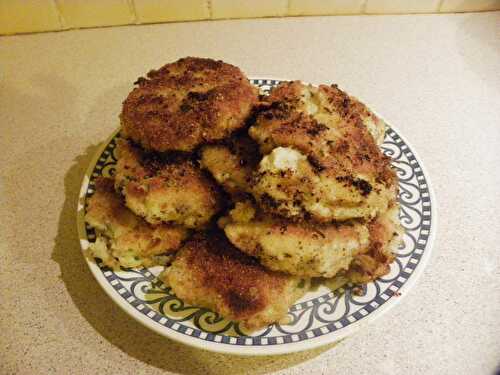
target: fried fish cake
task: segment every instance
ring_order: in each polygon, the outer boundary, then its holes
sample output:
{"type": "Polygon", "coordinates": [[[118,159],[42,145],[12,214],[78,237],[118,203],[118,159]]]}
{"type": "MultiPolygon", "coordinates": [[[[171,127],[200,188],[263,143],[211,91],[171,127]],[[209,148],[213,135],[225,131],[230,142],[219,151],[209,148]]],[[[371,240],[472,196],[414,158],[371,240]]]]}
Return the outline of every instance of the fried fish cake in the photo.
{"type": "Polygon", "coordinates": [[[404,230],[399,221],[399,205],[393,202],[390,208],[385,212],[380,214],[368,224],[370,243],[366,251],[355,256],[347,270],[342,270],[333,277],[325,280],[325,284],[333,291],[348,284],[365,284],[385,275],[390,272],[390,264],[395,260],[395,253],[398,247],[401,243],[404,230]]]}
{"type": "Polygon", "coordinates": [[[259,259],[262,264],[269,269],[303,277],[331,277],[341,270],[346,270],[355,256],[366,251],[369,245],[369,229],[362,223],[324,224],[296,223],[268,216],[259,216],[253,206],[239,201],[230,213],[230,217],[220,219],[219,224],[224,230],[227,237],[240,250],[259,259]]]}
{"type": "Polygon", "coordinates": [[[211,233],[204,235],[200,234],[187,242],[178,253],[172,264],[160,277],[166,284],[171,286],[176,295],[184,301],[188,303],[208,308],[231,320],[239,321],[243,328],[250,330],[261,328],[278,321],[286,316],[289,307],[308,290],[310,281],[267,270],[253,258],[241,252],[229,243],[222,233],[211,233]]]}
{"type": "Polygon", "coordinates": [[[394,254],[401,243],[404,230],[400,223],[399,216],[399,205],[393,202],[387,211],[380,214],[368,224],[370,239],[370,245],[367,251],[355,257],[346,273],[346,276],[349,282],[360,284],[369,282],[390,272],[390,264],[396,259],[394,254]]]}
{"type": "Polygon", "coordinates": [[[89,246],[88,256],[100,258],[110,268],[146,266],[165,265],[170,259],[169,255],[180,247],[183,240],[187,238],[188,232],[185,228],[165,224],[155,225],[149,224],[125,207],[119,195],[115,192],[113,179],[100,178],[96,180],[96,190],[89,201],[85,219],[89,225],[95,228],[97,235],[96,241],[89,246]]]}
{"type": "Polygon", "coordinates": [[[222,62],[204,58],[187,57],[166,65],[159,69],[150,71],[145,78],[139,78],[136,83],[138,85],[128,96],[124,103],[120,118],[124,134],[148,150],[161,151],[191,151],[202,143],[211,142],[225,138],[237,129],[242,127],[254,104],[257,100],[257,90],[248,80],[238,67],[222,62]]]}
{"type": "Polygon", "coordinates": [[[370,218],[387,209],[389,202],[395,199],[397,192],[397,177],[390,165],[390,158],[383,155],[363,121],[363,116],[369,116],[359,108],[360,104],[336,87],[322,85],[318,88],[295,81],[282,84],[275,88],[265,100],[267,106],[257,116],[255,124],[249,129],[250,136],[257,141],[264,156],[255,175],[252,192],[259,203],[267,212],[297,220],[311,218],[319,222],[357,218],[370,218]]]}
{"type": "Polygon", "coordinates": [[[241,134],[230,139],[222,144],[204,146],[201,151],[201,166],[209,171],[217,182],[222,185],[225,190],[233,195],[248,192],[250,188],[253,173],[257,166],[260,159],[260,156],[257,144],[245,134],[241,134]]]}
{"type": "Polygon", "coordinates": [[[150,223],[155,224],[163,222],[178,224],[190,228],[201,228],[207,225],[212,217],[218,212],[221,206],[221,198],[219,189],[213,181],[192,161],[187,159],[185,155],[176,156],[145,152],[127,140],[120,139],[117,146],[118,158],[115,176],[115,187],[123,194],[127,206],[135,213],[143,217],[150,223]]]}
{"type": "Polygon", "coordinates": [[[290,147],[277,147],[262,159],[251,183],[251,192],[266,212],[298,221],[311,218],[315,221],[322,223],[327,223],[334,220],[341,221],[356,218],[370,218],[387,209],[389,202],[397,196],[397,185],[394,179],[392,170],[388,168],[386,172],[391,175],[389,183],[385,184],[376,177],[365,174],[356,174],[346,171],[338,171],[334,169],[318,169],[306,155],[290,147]]]}

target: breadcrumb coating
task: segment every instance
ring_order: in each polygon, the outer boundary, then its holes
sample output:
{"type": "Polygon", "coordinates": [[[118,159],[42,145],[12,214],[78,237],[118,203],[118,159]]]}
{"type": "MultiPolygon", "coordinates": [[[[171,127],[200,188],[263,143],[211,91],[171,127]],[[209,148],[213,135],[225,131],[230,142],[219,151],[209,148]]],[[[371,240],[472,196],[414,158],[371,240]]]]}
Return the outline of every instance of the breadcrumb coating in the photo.
{"type": "Polygon", "coordinates": [[[292,219],[301,220],[310,218],[319,222],[357,218],[373,218],[378,213],[386,210],[390,201],[394,200],[397,194],[397,177],[390,165],[390,159],[382,154],[362,118],[374,118],[367,109],[335,86],[320,85],[318,88],[295,81],[283,83],[276,87],[264,101],[263,109],[257,115],[255,124],[249,129],[250,136],[257,141],[264,156],[254,177],[252,191],[259,204],[268,212],[292,219]]]}
{"type": "Polygon", "coordinates": [[[145,78],[141,77],[136,81],[137,86],[128,96],[124,103],[120,118],[124,135],[141,145],[144,149],[163,152],[175,150],[180,151],[191,151],[203,143],[216,141],[227,137],[234,131],[242,127],[257,99],[257,90],[248,80],[238,67],[219,61],[203,58],[187,57],[166,65],[157,70],[150,71],[145,78]]]}
{"type": "Polygon", "coordinates": [[[191,160],[184,155],[167,155],[145,152],[128,141],[120,139],[117,146],[118,158],[115,176],[115,188],[122,193],[125,198],[126,205],[136,214],[144,217],[146,221],[155,224],[163,222],[178,224],[190,228],[203,228],[208,225],[209,221],[221,209],[221,195],[218,186],[191,160]]]}
{"type": "Polygon", "coordinates": [[[89,200],[85,219],[96,231],[96,241],[90,245],[88,255],[92,257],[98,257],[108,266],[112,268],[145,266],[164,265],[170,260],[170,254],[177,250],[188,235],[188,231],[182,227],[164,224],[152,225],[132,213],[123,203],[120,196],[115,192],[113,179],[99,177],[96,181],[96,191],[89,200]]]}
{"type": "Polygon", "coordinates": [[[176,295],[187,303],[208,308],[231,320],[239,321],[244,329],[251,330],[261,328],[280,320],[286,316],[289,307],[308,290],[310,281],[268,270],[261,265],[253,258],[239,251],[220,233],[198,234],[183,246],[172,263],[160,277],[166,284],[171,286],[176,295]]]}

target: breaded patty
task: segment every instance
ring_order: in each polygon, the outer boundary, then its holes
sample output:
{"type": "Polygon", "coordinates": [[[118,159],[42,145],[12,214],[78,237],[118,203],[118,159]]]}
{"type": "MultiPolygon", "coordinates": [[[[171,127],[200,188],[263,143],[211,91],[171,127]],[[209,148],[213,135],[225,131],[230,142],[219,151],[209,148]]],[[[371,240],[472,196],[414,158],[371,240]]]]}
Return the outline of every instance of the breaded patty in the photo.
{"type": "Polygon", "coordinates": [[[266,216],[255,215],[256,209],[247,203],[239,202],[230,213],[230,217],[219,220],[219,225],[223,228],[228,239],[238,248],[244,252],[259,259],[262,264],[269,269],[303,277],[331,277],[341,270],[346,270],[355,256],[366,251],[369,244],[369,229],[362,223],[324,224],[296,223],[266,216]]]}
{"type": "Polygon", "coordinates": [[[138,86],[132,91],[124,102],[120,118],[124,134],[147,149],[161,152],[174,150],[191,151],[201,144],[226,138],[235,130],[243,126],[245,121],[257,99],[257,90],[237,67],[223,62],[204,58],[187,57],[166,65],[159,69],[150,71],[145,78],[141,77],[135,82],[138,86]]]}
{"type": "Polygon", "coordinates": [[[217,213],[221,206],[220,192],[214,182],[193,162],[184,155],[169,155],[145,152],[128,141],[120,139],[117,146],[118,160],[116,167],[115,186],[125,197],[126,205],[135,213],[143,217],[152,224],[163,222],[173,223],[190,228],[202,228],[208,224],[213,215],[217,213]]]}
{"type": "Polygon", "coordinates": [[[204,146],[201,151],[201,166],[207,169],[219,184],[221,184],[226,191],[232,194],[236,194],[250,191],[252,175],[256,168],[260,159],[260,156],[257,144],[245,134],[231,138],[223,144],[204,146]]]}
{"type": "Polygon", "coordinates": [[[393,203],[387,211],[380,214],[373,220],[368,225],[370,237],[370,245],[367,252],[360,254],[355,257],[346,274],[349,282],[361,284],[371,281],[388,273],[390,269],[390,264],[395,258],[394,254],[401,242],[404,231],[400,223],[399,216],[399,205],[393,203]]]}
{"type": "Polygon", "coordinates": [[[125,207],[119,195],[115,192],[113,179],[99,177],[96,181],[96,190],[89,201],[85,219],[89,225],[95,228],[97,236],[96,241],[89,246],[88,256],[100,258],[108,267],[116,268],[120,266],[127,267],[162,265],[166,264],[170,258],[168,255],[179,248],[183,240],[187,237],[188,233],[185,228],[165,224],[151,225],[125,207]]]}
{"type": "Polygon", "coordinates": [[[172,264],[160,277],[166,284],[171,286],[176,295],[187,303],[208,308],[229,319],[241,322],[242,326],[247,329],[252,330],[264,327],[285,317],[290,306],[308,290],[310,281],[267,270],[253,258],[241,252],[229,243],[222,233],[210,233],[205,235],[200,235],[187,242],[178,253],[172,264]]]}
{"type": "Polygon", "coordinates": [[[387,209],[389,201],[394,200],[397,194],[397,177],[390,165],[390,158],[383,155],[363,121],[363,116],[373,118],[359,103],[334,86],[321,85],[317,88],[296,81],[282,84],[275,88],[265,100],[268,106],[257,115],[256,122],[249,130],[250,136],[257,141],[264,156],[255,175],[253,193],[258,202],[267,212],[293,219],[313,219],[319,222],[329,222],[333,220],[347,220],[353,218],[370,218],[387,209]]]}
{"type": "Polygon", "coordinates": [[[394,202],[389,209],[372,220],[368,225],[370,240],[370,244],[366,251],[355,256],[347,270],[342,270],[333,277],[325,280],[325,284],[333,291],[347,284],[365,284],[385,275],[390,272],[390,265],[395,259],[395,253],[402,240],[402,236],[404,232],[399,220],[399,206],[394,202]]]}

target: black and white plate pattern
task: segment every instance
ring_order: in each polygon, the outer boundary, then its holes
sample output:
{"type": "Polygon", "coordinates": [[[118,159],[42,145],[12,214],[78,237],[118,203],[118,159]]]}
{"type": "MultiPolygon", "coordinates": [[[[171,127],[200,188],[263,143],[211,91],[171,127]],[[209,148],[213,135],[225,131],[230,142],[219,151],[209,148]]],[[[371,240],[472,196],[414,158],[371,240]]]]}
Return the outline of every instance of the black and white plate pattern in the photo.
{"type": "MultiPolygon", "coordinates": [[[[206,309],[186,304],[156,278],[162,268],[124,269],[116,272],[102,265],[98,259],[87,263],[99,283],[113,300],[132,316],[145,325],[161,334],[189,345],[220,352],[250,355],[262,355],[279,354],[309,349],[340,340],[382,314],[397,303],[408,291],[422,271],[430,255],[436,219],[433,207],[434,201],[429,181],[418,158],[410,147],[392,127],[387,126],[385,140],[382,146],[383,152],[391,157],[399,177],[400,189],[399,199],[401,204],[400,217],[405,230],[404,243],[398,250],[396,259],[389,274],[365,286],[361,295],[352,293],[348,287],[344,293],[334,293],[324,286],[308,293],[289,310],[289,323],[285,325],[275,324],[257,332],[250,333],[242,331],[238,324],[227,320],[217,314],[206,309]]],[[[95,240],[95,232],[83,221],[87,201],[94,191],[95,177],[113,175],[116,162],[115,148],[118,135],[117,130],[99,151],[84,177],[78,204],[78,227],[81,245],[84,250],[95,240]]],[[[256,79],[252,80],[264,93],[280,82],[276,80],[256,79]]]]}

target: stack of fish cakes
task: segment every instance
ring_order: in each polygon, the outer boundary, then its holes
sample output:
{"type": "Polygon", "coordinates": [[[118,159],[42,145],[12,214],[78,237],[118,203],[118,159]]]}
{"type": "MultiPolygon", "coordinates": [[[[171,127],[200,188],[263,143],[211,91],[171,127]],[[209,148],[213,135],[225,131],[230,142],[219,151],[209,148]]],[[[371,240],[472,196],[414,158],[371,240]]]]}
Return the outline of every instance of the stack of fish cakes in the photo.
{"type": "MultiPolygon", "coordinates": [[[[241,250],[258,258],[267,268],[305,277],[332,277],[353,269],[360,259],[367,263],[370,256],[374,261],[372,267],[359,270],[365,271],[364,280],[377,277],[386,272],[393,258],[392,251],[399,243],[401,228],[399,224],[397,198],[398,184],[397,177],[390,165],[390,159],[382,154],[378,146],[383,141],[384,123],[356,99],[349,96],[335,85],[314,87],[295,81],[279,84],[262,102],[255,121],[248,130],[249,136],[257,143],[262,154],[261,160],[250,174],[250,183],[245,186],[252,199],[242,202],[220,222],[229,240],[241,250]]],[[[212,170],[215,176],[220,172],[212,170]]]]}
{"type": "Polygon", "coordinates": [[[284,83],[273,89],[269,96],[261,96],[237,67],[218,61],[199,58],[185,58],[151,72],[136,82],[137,86],[124,101],[121,117],[122,137],[118,143],[118,160],[114,180],[98,180],[95,193],[89,203],[86,219],[97,230],[98,236],[89,253],[111,267],[167,266],[161,277],[184,302],[212,309],[252,330],[280,320],[286,315],[289,306],[308,290],[311,277],[334,278],[338,285],[348,282],[365,283],[387,272],[402,231],[398,221],[397,178],[390,166],[390,159],[382,155],[378,146],[384,138],[384,124],[361,103],[334,86],[307,86],[297,81],[284,83]]]}
{"type": "Polygon", "coordinates": [[[157,256],[175,252],[192,233],[209,227],[215,215],[219,214],[224,204],[222,191],[210,175],[199,167],[196,150],[201,145],[226,138],[243,126],[257,99],[256,90],[237,67],[218,61],[196,58],[184,58],[174,63],[168,64],[138,79],[135,87],[124,102],[120,118],[122,138],[117,143],[118,160],[114,180],[114,196],[109,190],[110,181],[98,181],[96,192],[90,201],[86,217],[88,222],[98,230],[98,242],[102,259],[104,249],[109,253],[108,266],[150,266],[169,258],[157,256]],[[159,228],[175,233],[178,241],[167,244],[159,233],[159,228]],[[147,234],[148,242],[138,235],[138,227],[147,234]]]}

